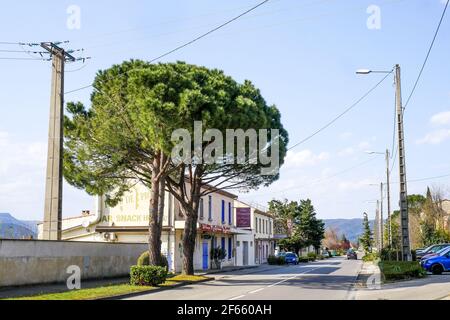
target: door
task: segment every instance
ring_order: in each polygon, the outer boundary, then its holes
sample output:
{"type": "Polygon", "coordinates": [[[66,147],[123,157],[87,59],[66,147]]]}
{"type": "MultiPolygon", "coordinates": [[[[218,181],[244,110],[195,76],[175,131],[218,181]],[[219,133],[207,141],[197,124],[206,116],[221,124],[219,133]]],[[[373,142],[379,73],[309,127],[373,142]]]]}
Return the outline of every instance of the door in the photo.
{"type": "Polygon", "coordinates": [[[248,255],[249,251],[247,250],[249,250],[248,245],[248,241],[243,241],[243,265],[246,266],[248,265],[248,255]]]}
{"type": "Polygon", "coordinates": [[[207,270],[208,268],[209,257],[208,242],[204,241],[206,242],[203,242],[203,255],[202,253],[203,258],[202,262],[203,270],[207,270]]]}

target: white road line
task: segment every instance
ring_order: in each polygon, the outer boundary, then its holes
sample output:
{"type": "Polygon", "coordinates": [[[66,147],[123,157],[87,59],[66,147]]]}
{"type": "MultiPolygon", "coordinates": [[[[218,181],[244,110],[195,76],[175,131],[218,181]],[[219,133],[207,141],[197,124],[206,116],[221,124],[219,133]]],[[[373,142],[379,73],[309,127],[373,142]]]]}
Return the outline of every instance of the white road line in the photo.
{"type": "Polygon", "coordinates": [[[282,283],[289,281],[296,278],[301,275],[304,274],[311,272],[317,269],[323,268],[323,266],[322,266],[311,269],[307,270],[307,271],[296,274],[296,275],[286,279],[280,281],[270,285],[263,288],[261,288],[251,291],[246,294],[231,298],[231,299],[228,300],[236,300],[244,297],[249,294],[253,294],[262,291],[267,288],[271,288],[282,283]]]}
{"type": "Polygon", "coordinates": [[[259,288],[261,289],[254,290],[249,292],[249,294],[253,294],[261,291],[265,289],[263,288],[259,288]]]}

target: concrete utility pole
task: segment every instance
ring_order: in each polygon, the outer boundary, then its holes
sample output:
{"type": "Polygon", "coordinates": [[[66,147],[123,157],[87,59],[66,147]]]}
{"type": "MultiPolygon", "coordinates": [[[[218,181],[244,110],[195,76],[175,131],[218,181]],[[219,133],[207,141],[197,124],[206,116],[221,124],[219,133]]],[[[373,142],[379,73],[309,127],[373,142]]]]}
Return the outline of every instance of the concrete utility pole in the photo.
{"type": "Polygon", "coordinates": [[[407,186],[406,173],[405,152],[404,133],[403,116],[403,111],[401,91],[401,70],[398,64],[395,67],[396,93],[396,104],[398,131],[399,174],[400,176],[400,211],[402,256],[402,261],[410,261],[412,260],[410,244],[409,225],[409,221],[407,197],[407,186]]]}
{"type": "Polygon", "coordinates": [[[48,149],[46,179],[45,202],[44,212],[43,235],[43,240],[61,240],[62,210],[62,176],[63,142],[64,78],[64,68],[66,60],[71,61],[76,61],[75,58],[53,43],[41,43],[41,47],[50,52],[52,59],[52,85],[51,90],[50,113],[48,143],[48,149]]]}
{"type": "Polygon", "coordinates": [[[379,208],[379,200],[377,200],[376,203],[376,209],[374,225],[374,232],[375,242],[378,252],[380,252],[380,239],[379,234],[380,236],[379,230],[380,226],[379,219],[380,221],[379,208]]]}
{"type": "Polygon", "coordinates": [[[388,148],[386,151],[386,168],[387,180],[386,184],[387,192],[387,207],[388,227],[388,246],[392,248],[392,232],[391,227],[392,229],[391,214],[390,191],[390,162],[389,164],[390,154],[388,148]]]}
{"type": "Polygon", "coordinates": [[[383,229],[384,225],[383,216],[383,188],[384,184],[382,182],[381,184],[381,189],[380,208],[380,213],[379,228],[380,246],[380,250],[382,250],[384,246],[383,241],[384,243],[383,234],[383,229]]]}

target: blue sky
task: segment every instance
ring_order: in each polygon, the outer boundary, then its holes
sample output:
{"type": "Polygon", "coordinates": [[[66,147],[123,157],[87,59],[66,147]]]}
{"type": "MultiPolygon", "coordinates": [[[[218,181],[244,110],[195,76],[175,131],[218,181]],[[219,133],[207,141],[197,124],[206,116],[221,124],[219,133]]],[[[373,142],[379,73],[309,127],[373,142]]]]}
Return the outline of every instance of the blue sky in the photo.
{"type": "MultiPolygon", "coordinates": [[[[341,112],[380,80],[380,75],[357,76],[354,70],[365,67],[380,70],[390,69],[396,63],[401,64],[404,101],[411,90],[444,7],[442,0],[272,0],[251,14],[198,42],[161,60],[182,61],[222,69],[238,81],[251,80],[259,87],[268,102],[276,104],[282,113],[282,120],[290,135],[291,146],[304,138],[341,112]],[[371,15],[367,10],[373,4],[380,8],[380,29],[369,29],[366,24],[371,15]]],[[[0,42],[30,42],[70,40],[66,48],[85,49],[84,54],[93,58],[85,64],[67,65],[66,92],[91,83],[97,71],[130,58],[151,59],[207,31],[256,4],[257,0],[123,1],[19,1],[10,2],[0,13],[0,42]],[[67,7],[75,5],[81,9],[81,29],[69,29],[67,7]]],[[[375,204],[368,202],[378,198],[379,190],[371,184],[384,180],[384,156],[368,156],[364,150],[382,151],[392,147],[394,100],[393,80],[391,76],[359,106],[322,133],[291,151],[281,172],[281,179],[269,188],[241,195],[244,200],[265,204],[274,197],[295,200],[311,197],[321,218],[342,218],[361,217],[363,210],[373,216],[375,204]]],[[[41,219],[43,213],[45,162],[47,138],[50,86],[50,63],[41,61],[0,60],[0,212],[9,212],[21,219],[41,219]]],[[[405,116],[408,179],[416,179],[450,174],[450,40],[450,16],[444,22],[424,74],[405,116]]],[[[83,192],[66,185],[64,189],[64,216],[73,216],[93,207],[93,200],[83,192]]],[[[448,190],[450,182],[448,178],[415,182],[408,185],[409,193],[423,193],[428,185],[439,185],[448,190]]],[[[81,101],[89,105],[90,89],[66,95],[66,101],[81,101]]],[[[397,208],[398,186],[392,185],[393,208],[397,208]]],[[[0,53],[0,57],[29,57],[24,53],[0,53]]],[[[20,46],[0,45],[0,50],[21,50],[20,46]]],[[[398,182],[398,170],[394,169],[392,180],[398,182]]]]}

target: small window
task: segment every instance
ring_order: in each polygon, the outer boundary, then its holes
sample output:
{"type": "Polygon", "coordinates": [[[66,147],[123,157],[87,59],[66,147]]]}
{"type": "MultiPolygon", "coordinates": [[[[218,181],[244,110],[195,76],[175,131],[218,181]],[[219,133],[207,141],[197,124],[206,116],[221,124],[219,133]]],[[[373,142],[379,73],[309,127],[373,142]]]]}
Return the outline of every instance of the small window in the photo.
{"type": "Polygon", "coordinates": [[[204,202],[203,198],[200,198],[199,207],[199,213],[200,219],[203,219],[204,217],[204,202]]]}
{"type": "Polygon", "coordinates": [[[212,197],[210,194],[208,197],[208,217],[209,221],[212,221],[212,197]]]}

